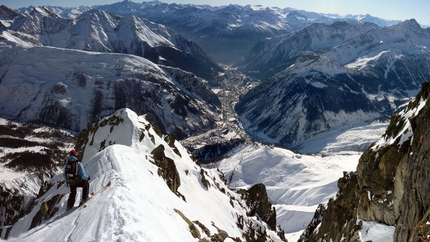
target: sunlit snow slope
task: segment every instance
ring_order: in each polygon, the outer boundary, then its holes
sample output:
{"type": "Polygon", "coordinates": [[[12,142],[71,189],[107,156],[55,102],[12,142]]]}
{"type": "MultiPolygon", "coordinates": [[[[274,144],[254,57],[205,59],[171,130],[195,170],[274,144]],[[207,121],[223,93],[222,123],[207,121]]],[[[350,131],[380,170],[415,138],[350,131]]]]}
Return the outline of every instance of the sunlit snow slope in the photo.
{"type": "MultiPolygon", "coordinates": [[[[229,157],[219,163],[218,168],[224,172],[230,187],[246,188],[256,183],[264,183],[270,200],[276,208],[278,224],[285,230],[287,241],[297,241],[312,219],[319,204],[327,204],[330,198],[335,196],[339,189],[337,185],[338,179],[343,176],[343,171],[355,171],[362,152],[357,152],[357,145],[363,145],[367,147],[380,138],[388,124],[375,122],[371,124],[360,126],[347,130],[326,133],[325,135],[306,144],[309,151],[318,151],[317,155],[305,154],[298,154],[285,149],[263,145],[248,145],[239,147],[232,152],[229,157]]],[[[365,233],[370,224],[362,230],[363,238],[375,241],[392,241],[392,235],[393,227],[383,226],[379,229],[374,229],[369,233],[365,233]]]]}
{"type": "Polygon", "coordinates": [[[69,190],[61,183],[62,175],[56,176],[53,187],[37,200],[37,204],[32,211],[12,228],[9,241],[194,241],[205,238],[209,240],[216,235],[229,239],[239,238],[244,241],[243,234],[250,229],[267,233],[266,241],[280,241],[275,232],[268,229],[266,225],[255,217],[246,217],[246,206],[241,200],[239,195],[227,188],[216,170],[203,169],[192,160],[186,150],[176,141],[157,134],[149,123],[143,116],[139,117],[129,109],[123,109],[102,121],[89,132],[89,139],[85,146],[84,165],[88,174],[91,176],[90,191],[97,191],[111,180],[112,186],[89,201],[86,208],[81,207],[70,213],[65,211],[69,190]],[[166,185],[170,182],[160,177],[160,169],[151,153],[159,145],[164,147],[165,158],[173,160],[180,178],[180,185],[175,192],[166,185]],[[32,230],[25,232],[31,225],[32,219],[40,209],[43,201],[50,202],[56,194],[67,194],[58,201],[58,211],[32,230]],[[239,218],[243,218],[243,228],[238,228],[239,218]],[[103,148],[104,144],[112,144],[98,153],[99,147],[103,148]]]}

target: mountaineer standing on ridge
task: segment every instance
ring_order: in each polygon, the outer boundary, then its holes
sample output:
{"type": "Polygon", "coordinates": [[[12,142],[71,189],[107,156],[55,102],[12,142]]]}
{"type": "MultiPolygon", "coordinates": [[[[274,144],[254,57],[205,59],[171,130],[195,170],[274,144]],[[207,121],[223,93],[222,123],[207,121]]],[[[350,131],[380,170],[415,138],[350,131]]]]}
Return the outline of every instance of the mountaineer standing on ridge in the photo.
{"type": "Polygon", "coordinates": [[[72,149],[69,153],[69,157],[67,158],[67,162],[64,173],[64,178],[68,187],[69,185],[71,193],[70,193],[67,205],[67,210],[68,210],[74,207],[76,192],[77,187],[82,187],[83,191],[82,192],[82,197],[81,201],[79,205],[84,204],[88,198],[89,192],[89,183],[90,177],[86,173],[84,168],[82,164],[78,159],[76,150],[72,149]]]}

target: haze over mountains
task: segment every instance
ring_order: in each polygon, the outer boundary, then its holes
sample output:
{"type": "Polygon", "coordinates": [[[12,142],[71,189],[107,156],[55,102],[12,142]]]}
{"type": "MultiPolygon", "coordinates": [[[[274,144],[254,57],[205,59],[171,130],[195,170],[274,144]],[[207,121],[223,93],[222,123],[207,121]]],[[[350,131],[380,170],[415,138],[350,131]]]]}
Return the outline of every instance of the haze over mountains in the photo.
{"type": "MultiPolygon", "coordinates": [[[[370,16],[341,16],[312,13],[301,10],[232,5],[220,7],[124,1],[109,5],[73,8],[54,6],[31,7],[14,10],[0,5],[0,115],[3,119],[0,136],[1,146],[0,152],[3,174],[23,173],[14,175],[0,186],[3,204],[13,204],[1,213],[0,238],[15,237],[21,239],[43,240],[43,233],[54,233],[50,226],[65,228],[62,221],[78,224],[72,233],[55,238],[102,239],[96,235],[110,227],[115,227],[105,239],[158,240],[165,229],[147,222],[169,220],[182,240],[281,241],[287,238],[298,239],[309,223],[320,203],[325,204],[342,186],[337,181],[344,170],[354,170],[360,154],[384,132],[389,117],[404,108],[430,77],[430,30],[423,28],[413,19],[402,22],[385,20],[370,16]],[[93,209],[99,205],[111,211],[97,210],[101,221],[113,220],[104,227],[83,221],[88,217],[83,210],[67,217],[62,215],[68,192],[61,183],[62,154],[73,146],[77,147],[93,179],[91,186],[96,190],[109,180],[115,180],[114,188],[94,202],[93,209]],[[25,129],[31,123],[50,126],[48,130],[65,129],[72,135],[82,134],[77,141],[52,145],[62,139],[59,135],[51,141],[40,141],[36,134],[40,132],[39,128],[25,129]],[[45,165],[30,164],[27,170],[13,166],[22,152],[44,156],[45,165]],[[192,211],[193,207],[208,200],[220,202],[215,210],[226,211],[215,220],[216,213],[206,213],[206,209],[192,211]],[[144,209],[132,220],[117,213],[129,214],[139,206],[139,199],[155,211],[150,218],[144,209]],[[371,134],[362,130],[366,137],[355,140],[341,133],[353,133],[371,124],[371,134]],[[121,191],[131,187],[136,195],[111,201],[121,191]],[[257,182],[257,201],[247,200],[251,189],[257,182]],[[132,223],[151,227],[151,234],[134,229],[132,223]],[[146,172],[143,179],[126,166],[131,160],[134,168],[146,172]],[[148,194],[155,196],[158,190],[162,191],[156,202],[147,198],[148,194]],[[284,148],[318,154],[304,156],[284,148]],[[92,226],[82,238],[79,233],[87,228],[81,224],[92,226]],[[38,224],[42,226],[25,234],[26,230],[38,224]],[[46,205],[54,214],[43,214],[46,205]],[[21,188],[24,183],[31,183],[28,190],[21,188]],[[59,150],[54,155],[48,151],[54,147],[59,150]],[[140,186],[145,187],[146,193],[139,193],[140,186]],[[203,198],[196,199],[193,192],[199,193],[203,198]],[[50,170],[46,173],[36,171],[41,168],[50,170]],[[158,185],[149,190],[147,183],[158,185]],[[31,170],[38,175],[24,175],[31,170]],[[189,155],[183,146],[194,153],[189,155]],[[201,161],[192,160],[196,155],[201,161]]],[[[384,237],[392,239],[395,224],[385,220],[389,233],[384,237]]],[[[365,226],[353,231],[355,238],[376,239],[358,234],[365,226]]],[[[379,195],[393,188],[390,183],[379,195]]],[[[427,97],[425,90],[420,96],[424,101],[427,97]]],[[[348,220],[357,222],[363,216],[348,220]]],[[[319,232],[308,228],[315,236],[319,232]]]]}

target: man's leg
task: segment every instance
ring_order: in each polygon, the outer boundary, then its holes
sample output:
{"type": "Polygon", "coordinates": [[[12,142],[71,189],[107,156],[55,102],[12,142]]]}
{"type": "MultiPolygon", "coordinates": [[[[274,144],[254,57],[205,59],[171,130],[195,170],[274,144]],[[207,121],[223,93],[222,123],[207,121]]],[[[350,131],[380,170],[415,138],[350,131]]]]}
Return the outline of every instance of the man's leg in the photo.
{"type": "Polygon", "coordinates": [[[83,180],[82,183],[82,189],[83,187],[82,196],[82,201],[84,201],[84,202],[88,199],[89,191],[89,182],[87,180],[83,180]]]}
{"type": "Polygon", "coordinates": [[[73,187],[71,184],[70,188],[71,194],[70,192],[69,197],[67,205],[67,209],[71,209],[74,206],[76,194],[76,186],[73,185],[73,187]]]}

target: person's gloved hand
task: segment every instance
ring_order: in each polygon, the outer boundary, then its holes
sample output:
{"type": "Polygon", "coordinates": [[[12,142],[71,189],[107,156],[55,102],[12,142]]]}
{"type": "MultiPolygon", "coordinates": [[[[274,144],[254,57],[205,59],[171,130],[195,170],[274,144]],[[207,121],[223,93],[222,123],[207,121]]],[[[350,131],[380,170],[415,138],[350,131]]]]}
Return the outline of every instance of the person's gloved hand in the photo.
{"type": "Polygon", "coordinates": [[[90,180],[90,176],[89,175],[87,180],[89,181],[90,180]]]}

